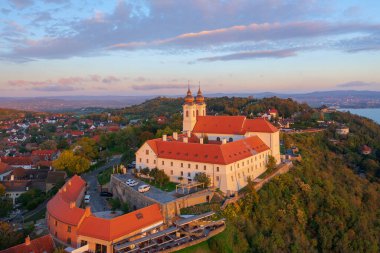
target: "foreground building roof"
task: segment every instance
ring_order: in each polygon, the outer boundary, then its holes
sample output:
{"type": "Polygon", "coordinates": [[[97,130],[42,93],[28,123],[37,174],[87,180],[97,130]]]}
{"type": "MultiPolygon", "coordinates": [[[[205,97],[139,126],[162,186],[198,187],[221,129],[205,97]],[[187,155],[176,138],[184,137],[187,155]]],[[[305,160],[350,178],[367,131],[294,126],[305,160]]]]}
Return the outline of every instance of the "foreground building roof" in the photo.
{"type": "Polygon", "coordinates": [[[24,243],[20,244],[4,250],[0,251],[0,253],[32,253],[30,252],[37,253],[53,253],[55,248],[53,240],[51,236],[50,235],[46,235],[39,238],[32,240],[30,240],[29,236],[26,238],[24,243]]]}
{"type": "Polygon", "coordinates": [[[150,206],[137,210],[133,212],[122,215],[112,219],[105,219],[94,216],[86,217],[83,222],[80,226],[78,232],[79,235],[91,237],[100,239],[108,241],[112,241],[129,234],[137,230],[145,228],[162,222],[163,218],[161,214],[159,204],[155,204],[150,206]]]}

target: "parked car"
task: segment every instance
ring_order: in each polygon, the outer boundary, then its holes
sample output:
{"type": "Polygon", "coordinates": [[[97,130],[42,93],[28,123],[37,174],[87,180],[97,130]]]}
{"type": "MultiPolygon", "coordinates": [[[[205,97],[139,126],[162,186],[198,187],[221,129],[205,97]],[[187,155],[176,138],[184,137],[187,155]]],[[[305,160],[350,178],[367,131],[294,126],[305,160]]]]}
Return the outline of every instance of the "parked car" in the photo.
{"type": "Polygon", "coordinates": [[[90,195],[85,195],[84,199],[84,203],[90,203],[90,195]]]}
{"type": "Polygon", "coordinates": [[[146,192],[150,190],[150,186],[148,185],[142,185],[138,187],[138,191],[142,193],[146,192]]]}
{"type": "Polygon", "coordinates": [[[101,193],[100,191],[100,196],[105,197],[113,197],[113,194],[109,192],[103,191],[101,193]]]}
{"type": "Polygon", "coordinates": [[[127,179],[126,182],[127,186],[128,185],[133,181],[135,181],[131,179],[127,179]]]}
{"type": "Polygon", "coordinates": [[[138,182],[134,180],[133,180],[131,181],[130,181],[128,185],[132,187],[138,185],[138,182]]]}

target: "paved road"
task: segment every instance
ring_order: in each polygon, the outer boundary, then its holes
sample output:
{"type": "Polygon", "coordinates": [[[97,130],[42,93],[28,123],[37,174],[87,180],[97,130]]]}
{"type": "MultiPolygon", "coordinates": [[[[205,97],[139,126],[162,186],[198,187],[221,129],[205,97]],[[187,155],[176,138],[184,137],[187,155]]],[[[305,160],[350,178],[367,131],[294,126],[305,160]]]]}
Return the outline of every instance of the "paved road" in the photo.
{"type": "Polygon", "coordinates": [[[98,173],[99,173],[112,166],[120,164],[121,160],[121,156],[114,156],[106,164],[94,170],[89,172],[82,175],[82,178],[86,181],[88,186],[87,189],[87,194],[91,195],[90,200],[90,204],[92,213],[103,211],[108,211],[109,209],[107,203],[106,198],[100,196],[98,190],[97,192],[97,187],[98,183],[97,178],[98,173]]]}
{"type": "Polygon", "coordinates": [[[127,179],[132,179],[140,183],[136,186],[132,187],[136,192],[136,194],[143,194],[162,203],[170,202],[171,201],[175,199],[174,192],[166,192],[159,189],[153,186],[152,185],[150,189],[148,192],[142,193],[138,192],[138,187],[146,183],[138,179],[131,174],[130,173],[126,174],[117,174],[116,177],[120,179],[124,182],[125,186],[126,187],[130,187],[125,183],[127,179]]]}

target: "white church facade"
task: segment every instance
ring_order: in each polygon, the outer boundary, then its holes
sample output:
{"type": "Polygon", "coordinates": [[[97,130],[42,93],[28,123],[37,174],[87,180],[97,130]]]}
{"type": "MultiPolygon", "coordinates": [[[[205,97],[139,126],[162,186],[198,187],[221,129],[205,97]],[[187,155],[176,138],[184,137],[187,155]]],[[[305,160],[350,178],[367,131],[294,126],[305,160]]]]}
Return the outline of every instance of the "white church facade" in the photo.
{"type": "Polygon", "coordinates": [[[279,164],[280,160],[279,130],[264,118],[248,119],[244,116],[206,116],[206,104],[199,88],[196,98],[193,97],[189,89],[183,106],[183,133],[173,133],[173,137],[165,135],[161,138],[146,141],[136,153],[136,169],[151,168],[163,169],[173,182],[191,182],[196,174],[200,172],[206,173],[211,181],[211,185],[228,194],[235,192],[246,186],[249,178],[254,179],[265,172],[269,155],[274,157],[279,164]]]}

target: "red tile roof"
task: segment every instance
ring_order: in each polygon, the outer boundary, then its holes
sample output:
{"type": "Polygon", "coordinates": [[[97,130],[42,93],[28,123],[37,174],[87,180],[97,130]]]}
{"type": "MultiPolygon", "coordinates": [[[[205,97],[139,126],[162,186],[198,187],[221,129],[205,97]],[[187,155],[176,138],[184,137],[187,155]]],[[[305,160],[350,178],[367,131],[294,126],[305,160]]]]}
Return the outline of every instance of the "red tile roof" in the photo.
{"type": "Polygon", "coordinates": [[[33,152],[32,150],[32,155],[39,156],[51,156],[56,153],[57,153],[57,150],[34,150],[33,152]]]}
{"type": "Polygon", "coordinates": [[[21,244],[12,247],[4,250],[1,250],[0,253],[32,253],[30,252],[37,253],[53,253],[55,246],[51,236],[50,235],[46,235],[33,240],[31,240],[27,238],[26,241],[30,240],[30,242],[25,242],[21,244]]]}
{"type": "Polygon", "coordinates": [[[163,222],[163,218],[158,204],[155,204],[123,215],[112,219],[105,219],[93,216],[86,217],[80,226],[77,233],[81,235],[104,240],[109,241],[115,240],[121,237],[160,222],[163,222]]]}
{"type": "Polygon", "coordinates": [[[203,133],[226,134],[233,134],[242,135],[248,132],[260,132],[271,133],[276,132],[279,130],[266,120],[262,118],[248,119],[244,116],[198,116],[197,121],[193,129],[193,133],[203,133]]]}
{"type": "Polygon", "coordinates": [[[3,162],[0,160],[0,174],[2,174],[11,170],[11,168],[8,164],[3,162]]]}
{"type": "Polygon", "coordinates": [[[152,148],[159,158],[189,161],[216,164],[229,164],[249,157],[256,154],[270,149],[258,136],[253,136],[246,138],[240,140],[223,144],[210,144],[190,143],[186,143],[179,141],[162,141],[162,139],[156,139],[147,141],[147,144],[152,148]]]}
{"type": "Polygon", "coordinates": [[[85,210],[75,206],[70,206],[70,202],[76,202],[76,201],[86,184],[84,180],[80,176],[74,175],[59,191],[47,204],[47,209],[50,215],[63,222],[69,224],[74,225],[78,225],[80,221],[83,217],[85,213],[85,210]]]}
{"type": "Polygon", "coordinates": [[[1,157],[1,161],[8,164],[9,165],[31,165],[33,163],[31,157],[24,157],[20,156],[16,157],[12,157],[6,156],[8,157],[1,157]]]}

